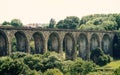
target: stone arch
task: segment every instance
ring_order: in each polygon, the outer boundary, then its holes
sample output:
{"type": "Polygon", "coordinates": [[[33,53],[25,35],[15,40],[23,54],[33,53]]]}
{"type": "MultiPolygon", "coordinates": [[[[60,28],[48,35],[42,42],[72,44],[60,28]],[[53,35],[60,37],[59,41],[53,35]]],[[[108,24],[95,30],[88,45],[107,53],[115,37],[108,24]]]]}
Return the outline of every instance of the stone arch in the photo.
{"type": "Polygon", "coordinates": [[[87,36],[85,34],[81,33],[78,38],[77,45],[79,52],[79,56],[84,59],[86,59],[87,53],[88,44],[87,46],[88,43],[87,36]]]}
{"type": "Polygon", "coordinates": [[[48,50],[50,51],[54,51],[59,52],[60,46],[60,38],[58,34],[59,33],[54,32],[50,34],[48,40],[48,50]]]}
{"type": "Polygon", "coordinates": [[[26,52],[28,52],[28,41],[26,36],[24,32],[20,31],[18,31],[13,35],[15,35],[17,46],[17,51],[26,52]]]}
{"type": "Polygon", "coordinates": [[[8,39],[5,33],[6,32],[4,32],[0,30],[0,56],[2,56],[7,55],[8,43],[8,39]]]}
{"type": "Polygon", "coordinates": [[[72,59],[71,58],[73,55],[75,51],[74,52],[75,44],[74,38],[72,34],[73,33],[66,33],[64,37],[63,44],[63,51],[65,51],[66,55],[67,60],[68,59],[72,59]]]}
{"type": "Polygon", "coordinates": [[[119,40],[120,40],[117,34],[115,34],[113,40],[112,47],[113,45],[112,51],[114,59],[115,58],[120,58],[120,48],[119,44],[120,46],[119,40]]]}
{"type": "Polygon", "coordinates": [[[44,47],[45,49],[44,43],[44,39],[43,34],[39,32],[35,32],[33,35],[34,42],[35,48],[35,53],[38,53],[43,54],[44,52],[44,47]]]}
{"type": "Polygon", "coordinates": [[[104,34],[103,38],[102,39],[102,50],[105,51],[103,52],[107,54],[110,53],[110,45],[111,41],[110,43],[110,38],[108,34],[104,34]]]}
{"type": "Polygon", "coordinates": [[[93,50],[100,46],[99,36],[96,34],[92,34],[90,41],[90,50],[93,50]]]}

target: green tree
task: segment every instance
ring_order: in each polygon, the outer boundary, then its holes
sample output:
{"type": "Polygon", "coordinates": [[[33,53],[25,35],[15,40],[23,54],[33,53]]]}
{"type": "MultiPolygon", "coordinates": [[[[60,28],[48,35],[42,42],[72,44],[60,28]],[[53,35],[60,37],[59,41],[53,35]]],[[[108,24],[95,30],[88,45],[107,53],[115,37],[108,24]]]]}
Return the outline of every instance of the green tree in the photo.
{"type": "Polygon", "coordinates": [[[11,21],[11,25],[15,27],[22,27],[23,25],[21,21],[22,20],[16,19],[12,19],[11,21]]]}
{"type": "Polygon", "coordinates": [[[75,29],[79,26],[80,22],[79,18],[75,16],[68,16],[70,17],[66,17],[64,20],[60,20],[57,25],[57,28],[66,29],[75,29]]]}
{"type": "Polygon", "coordinates": [[[16,59],[14,60],[9,57],[2,57],[0,60],[0,74],[3,75],[40,75],[38,72],[30,70],[28,66],[27,65],[23,63],[21,59],[16,59]]]}
{"type": "Polygon", "coordinates": [[[88,61],[90,62],[86,61],[85,61],[79,58],[80,59],[78,59],[75,61],[74,62],[70,67],[70,71],[71,75],[86,75],[87,73],[95,71],[96,64],[92,63],[94,62],[88,61]]]}
{"type": "Polygon", "coordinates": [[[60,20],[57,24],[56,27],[60,29],[64,29],[64,20],[60,20]]]}
{"type": "Polygon", "coordinates": [[[59,69],[53,68],[55,69],[46,69],[48,70],[44,72],[44,75],[63,75],[63,74],[59,69]]]}
{"type": "Polygon", "coordinates": [[[106,31],[107,30],[117,30],[117,23],[114,21],[104,21],[102,24],[106,31]]]}
{"type": "Polygon", "coordinates": [[[38,71],[42,69],[43,65],[41,62],[42,58],[41,59],[38,55],[37,57],[32,55],[28,55],[24,57],[24,63],[29,66],[30,69],[33,70],[34,70],[34,69],[38,71]]]}
{"type": "Polygon", "coordinates": [[[6,25],[10,25],[10,22],[6,21],[5,21],[1,24],[5,26],[6,25]]]}
{"type": "Polygon", "coordinates": [[[52,17],[49,24],[49,28],[54,28],[56,24],[56,22],[52,17]]]}
{"type": "Polygon", "coordinates": [[[97,48],[94,50],[92,50],[90,58],[92,60],[94,60],[92,61],[98,65],[102,66],[107,64],[108,63],[112,61],[112,57],[108,56],[110,55],[103,54],[105,53],[101,50],[103,49],[97,48]]]}
{"type": "Polygon", "coordinates": [[[113,14],[113,15],[116,19],[117,25],[118,25],[117,29],[119,29],[120,27],[120,14],[113,14]]]}
{"type": "Polygon", "coordinates": [[[44,58],[42,62],[43,66],[41,70],[42,70],[42,72],[46,71],[47,69],[60,68],[61,68],[61,64],[62,65],[59,59],[58,60],[55,56],[51,56],[47,58],[44,58]]]}
{"type": "Polygon", "coordinates": [[[119,20],[119,16],[115,14],[114,15],[112,14],[106,14],[108,15],[104,14],[97,14],[93,15],[90,15],[82,17],[82,18],[80,22],[80,27],[77,29],[88,30],[116,30],[120,27],[117,26],[120,24],[119,22],[120,22],[119,20]]]}
{"type": "Polygon", "coordinates": [[[22,52],[14,52],[9,56],[13,59],[17,59],[22,58],[28,55],[29,55],[29,54],[22,52]]]}

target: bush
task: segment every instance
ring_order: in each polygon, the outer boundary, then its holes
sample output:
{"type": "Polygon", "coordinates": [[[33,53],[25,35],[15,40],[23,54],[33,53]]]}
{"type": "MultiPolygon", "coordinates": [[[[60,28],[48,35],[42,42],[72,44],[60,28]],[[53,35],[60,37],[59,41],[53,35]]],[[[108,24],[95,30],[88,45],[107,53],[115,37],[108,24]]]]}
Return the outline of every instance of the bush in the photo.
{"type": "Polygon", "coordinates": [[[103,49],[97,48],[94,50],[92,50],[90,58],[91,58],[92,61],[93,59],[93,63],[94,61],[97,65],[102,66],[103,66],[112,61],[112,57],[108,56],[110,55],[103,54],[105,53],[101,50],[103,49]]]}
{"type": "Polygon", "coordinates": [[[9,57],[4,57],[0,59],[0,74],[3,75],[16,75],[20,74],[25,73],[26,70],[28,70],[28,66],[27,66],[22,62],[18,60],[14,60],[9,57]]]}
{"type": "Polygon", "coordinates": [[[103,66],[110,62],[111,62],[112,59],[111,58],[109,55],[103,55],[98,57],[98,61],[99,62],[95,63],[101,66],[103,66]]]}
{"type": "Polygon", "coordinates": [[[120,67],[114,71],[114,74],[116,75],[120,75],[120,67]]]}
{"type": "Polygon", "coordinates": [[[9,56],[13,59],[15,59],[22,58],[28,55],[27,53],[21,52],[14,52],[9,56]]]}
{"type": "Polygon", "coordinates": [[[58,69],[54,69],[56,68],[52,69],[46,69],[48,70],[44,72],[44,75],[63,75],[63,73],[58,69]]]}
{"type": "Polygon", "coordinates": [[[34,69],[38,71],[42,69],[43,65],[42,66],[41,59],[38,57],[36,57],[32,55],[27,55],[29,56],[25,56],[24,59],[24,63],[29,66],[30,69],[34,70],[34,69]]]}
{"type": "Polygon", "coordinates": [[[71,75],[80,75],[78,74],[82,75],[86,75],[87,73],[95,71],[95,69],[96,65],[92,62],[91,61],[87,62],[89,61],[84,61],[80,59],[79,59],[73,63],[70,68],[70,71],[71,75]]]}
{"type": "Polygon", "coordinates": [[[61,68],[62,64],[60,60],[59,60],[54,56],[50,56],[52,57],[45,58],[42,60],[43,68],[42,67],[42,72],[46,71],[48,69],[57,68],[61,68]]]}
{"type": "Polygon", "coordinates": [[[93,62],[97,63],[98,61],[98,57],[104,55],[103,51],[101,50],[103,49],[97,48],[96,49],[91,51],[91,54],[90,59],[94,61],[93,62]]]}
{"type": "Polygon", "coordinates": [[[91,61],[85,61],[85,64],[84,62],[82,67],[84,68],[84,69],[82,73],[84,75],[88,74],[90,72],[94,72],[95,70],[95,68],[97,65],[91,61]]]}

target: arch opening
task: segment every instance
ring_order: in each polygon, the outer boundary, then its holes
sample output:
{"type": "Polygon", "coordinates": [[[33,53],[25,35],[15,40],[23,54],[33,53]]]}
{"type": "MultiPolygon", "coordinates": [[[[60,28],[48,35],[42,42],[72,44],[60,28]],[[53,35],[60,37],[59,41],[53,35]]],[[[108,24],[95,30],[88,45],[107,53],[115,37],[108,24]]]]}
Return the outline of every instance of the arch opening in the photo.
{"type": "Polygon", "coordinates": [[[8,55],[7,54],[7,42],[8,40],[6,34],[4,32],[0,31],[0,56],[8,55]]]}
{"type": "Polygon", "coordinates": [[[34,43],[35,49],[35,53],[36,53],[39,54],[37,53],[43,54],[44,52],[44,39],[42,34],[38,32],[37,32],[33,34],[34,43]]]}
{"type": "Polygon", "coordinates": [[[86,35],[82,34],[80,34],[78,40],[78,45],[79,55],[82,59],[86,59],[87,53],[87,43],[88,43],[86,35]]]}
{"type": "Polygon", "coordinates": [[[99,45],[99,38],[97,34],[93,34],[90,41],[90,50],[95,50],[98,46],[99,48],[100,43],[99,45]]]}
{"type": "Polygon", "coordinates": [[[15,33],[16,43],[16,45],[17,51],[26,52],[27,52],[28,48],[27,45],[28,47],[28,43],[27,38],[23,32],[19,31],[15,33]]]}
{"type": "Polygon", "coordinates": [[[64,38],[63,43],[63,51],[65,51],[66,55],[67,60],[68,59],[72,59],[71,58],[73,55],[75,51],[74,50],[75,44],[74,39],[72,35],[73,34],[67,33],[64,38]]]}
{"type": "Polygon", "coordinates": [[[106,33],[103,37],[102,42],[102,51],[103,49],[104,53],[109,54],[110,52],[109,48],[110,50],[110,38],[106,33]]]}
{"type": "Polygon", "coordinates": [[[120,45],[119,47],[120,43],[120,38],[119,40],[118,35],[115,35],[113,39],[113,43],[112,44],[113,48],[112,49],[113,57],[116,58],[120,58],[120,45]]]}
{"type": "Polygon", "coordinates": [[[48,40],[48,50],[50,51],[54,51],[59,52],[59,47],[60,43],[59,39],[60,41],[58,34],[56,33],[51,33],[48,40]]]}

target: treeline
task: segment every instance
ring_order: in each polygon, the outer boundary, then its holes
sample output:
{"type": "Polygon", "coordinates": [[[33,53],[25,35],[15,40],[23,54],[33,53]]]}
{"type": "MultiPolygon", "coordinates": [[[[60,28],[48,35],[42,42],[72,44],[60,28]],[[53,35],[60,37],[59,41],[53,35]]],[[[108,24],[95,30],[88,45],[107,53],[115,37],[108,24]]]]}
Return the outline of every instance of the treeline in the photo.
{"type": "MultiPolygon", "coordinates": [[[[119,30],[120,28],[120,14],[95,14],[93,15],[84,16],[80,19],[79,17],[75,16],[69,16],[64,19],[59,21],[60,22],[56,22],[55,19],[51,18],[50,22],[47,27],[45,23],[45,27],[44,25],[43,28],[51,28],[66,29],[72,29],[87,30],[119,30]]],[[[2,23],[2,26],[9,26],[20,27],[24,26],[22,22],[20,21],[22,20],[16,19],[12,19],[11,22],[5,21],[2,23]]]]}
{"type": "Polygon", "coordinates": [[[5,20],[2,24],[2,26],[9,26],[18,27],[22,27],[23,25],[23,24],[20,19],[12,19],[10,22],[6,21],[5,20]]]}
{"type": "Polygon", "coordinates": [[[48,28],[52,28],[67,29],[72,29],[87,30],[119,30],[120,26],[120,14],[96,14],[92,15],[84,16],[80,19],[79,17],[73,16],[66,17],[64,20],[60,20],[57,24],[54,19],[51,19],[49,24],[48,28]]]}

